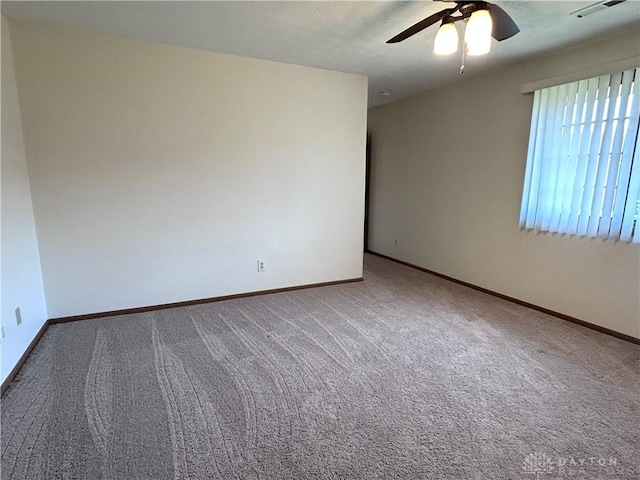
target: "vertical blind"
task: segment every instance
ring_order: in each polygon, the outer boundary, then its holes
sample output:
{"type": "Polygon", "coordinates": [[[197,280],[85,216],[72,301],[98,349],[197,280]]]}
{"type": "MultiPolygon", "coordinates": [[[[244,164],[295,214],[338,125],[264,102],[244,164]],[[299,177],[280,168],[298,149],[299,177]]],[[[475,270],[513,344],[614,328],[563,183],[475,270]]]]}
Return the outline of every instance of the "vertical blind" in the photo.
{"type": "Polygon", "coordinates": [[[640,242],[640,161],[635,160],[640,149],[638,132],[640,116],[640,68],[629,70],[535,91],[523,195],[520,217],[520,226],[527,229],[640,242]]]}

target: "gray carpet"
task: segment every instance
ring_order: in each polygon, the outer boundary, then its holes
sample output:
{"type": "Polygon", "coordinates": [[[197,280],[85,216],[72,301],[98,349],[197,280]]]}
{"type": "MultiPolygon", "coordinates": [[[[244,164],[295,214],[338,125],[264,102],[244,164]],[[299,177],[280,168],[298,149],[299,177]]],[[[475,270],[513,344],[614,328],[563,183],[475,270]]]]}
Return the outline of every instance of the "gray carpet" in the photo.
{"type": "Polygon", "coordinates": [[[366,256],[365,282],[290,292],[142,314],[60,324],[49,329],[2,400],[1,479],[137,479],[465,479],[638,478],[640,470],[639,347],[376,257],[366,256]]]}

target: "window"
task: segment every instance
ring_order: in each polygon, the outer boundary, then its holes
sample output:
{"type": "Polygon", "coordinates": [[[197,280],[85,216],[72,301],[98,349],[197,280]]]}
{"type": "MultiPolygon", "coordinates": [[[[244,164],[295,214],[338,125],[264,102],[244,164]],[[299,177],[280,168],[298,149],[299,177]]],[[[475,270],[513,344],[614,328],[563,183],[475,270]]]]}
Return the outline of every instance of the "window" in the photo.
{"type": "Polygon", "coordinates": [[[629,70],[535,91],[524,187],[520,218],[520,227],[541,231],[607,238],[640,243],[640,184],[639,137],[638,133],[640,116],[640,68],[629,70]]]}

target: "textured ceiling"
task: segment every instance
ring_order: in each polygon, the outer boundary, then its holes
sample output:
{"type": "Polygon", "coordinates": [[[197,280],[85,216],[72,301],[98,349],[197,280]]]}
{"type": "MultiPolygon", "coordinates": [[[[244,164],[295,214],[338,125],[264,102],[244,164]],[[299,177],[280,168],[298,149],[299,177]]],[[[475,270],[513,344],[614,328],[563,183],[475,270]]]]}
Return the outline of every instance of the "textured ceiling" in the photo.
{"type": "MultiPolygon", "coordinates": [[[[164,2],[142,1],[112,2],[2,2],[2,14],[7,17],[41,22],[138,39],[365,75],[369,77],[369,105],[373,106],[403,98],[459,79],[460,56],[436,57],[431,53],[437,27],[432,27],[399,44],[387,45],[386,40],[425,17],[450,5],[433,1],[407,2],[390,1],[328,2],[311,1],[297,2],[164,2]],[[379,96],[381,90],[392,90],[391,96],[379,96]]],[[[640,23],[640,0],[631,0],[581,20],[568,14],[594,1],[502,1],[495,2],[504,8],[519,25],[521,32],[510,39],[492,45],[492,51],[488,56],[467,58],[466,76],[546,51],[580,42],[640,23]]]]}

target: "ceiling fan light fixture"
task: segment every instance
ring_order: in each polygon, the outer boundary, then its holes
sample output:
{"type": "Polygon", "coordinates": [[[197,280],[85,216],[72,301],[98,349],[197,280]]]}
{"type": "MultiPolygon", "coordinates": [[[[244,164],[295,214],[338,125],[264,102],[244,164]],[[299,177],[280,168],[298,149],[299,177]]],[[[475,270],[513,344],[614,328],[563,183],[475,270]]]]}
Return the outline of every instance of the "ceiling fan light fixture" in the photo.
{"type": "Polygon", "coordinates": [[[493,27],[493,22],[489,11],[485,9],[481,9],[473,12],[466,25],[465,32],[466,53],[469,55],[483,55],[489,53],[491,46],[491,38],[493,27]]]}
{"type": "Polygon", "coordinates": [[[434,44],[434,54],[439,55],[449,55],[455,53],[458,48],[458,32],[454,22],[445,19],[437,32],[434,44]]]}

